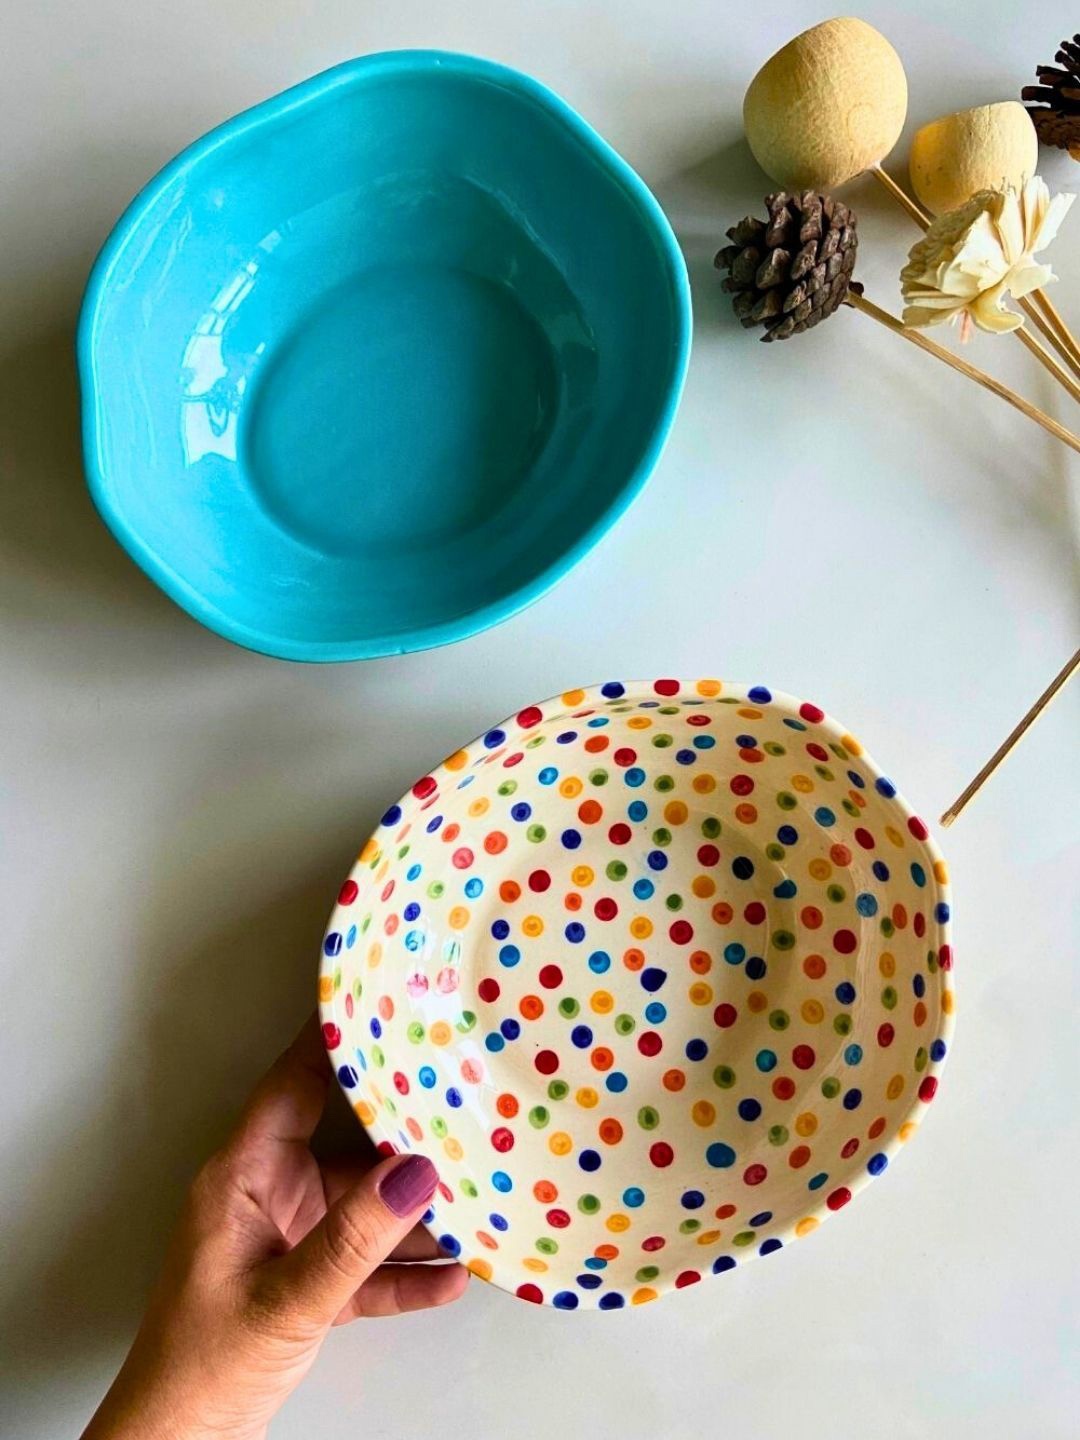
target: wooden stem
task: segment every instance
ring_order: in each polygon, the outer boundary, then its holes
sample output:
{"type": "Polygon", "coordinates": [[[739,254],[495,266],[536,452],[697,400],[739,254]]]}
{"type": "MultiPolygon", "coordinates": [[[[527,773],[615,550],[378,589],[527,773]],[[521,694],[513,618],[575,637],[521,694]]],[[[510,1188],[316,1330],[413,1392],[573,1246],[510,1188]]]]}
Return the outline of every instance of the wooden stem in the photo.
{"type": "MultiPolygon", "coordinates": [[[[1077,377],[1080,378],[1080,350],[1064,322],[1043,291],[1039,290],[1017,301],[1020,308],[1045,337],[1077,377]]],[[[925,232],[930,226],[931,218],[880,165],[871,167],[871,172],[885,190],[925,232]]],[[[1023,339],[1023,330],[1014,332],[1023,339]]]]}
{"type": "Polygon", "coordinates": [[[972,781],[941,817],[940,822],[943,828],[948,828],[982,786],[1061,691],[1080,667],[1080,650],[1078,650],[1059,673],[972,781]]]}
{"type": "Polygon", "coordinates": [[[1072,377],[1039,342],[1036,338],[1022,327],[1014,332],[1017,337],[1044,367],[1067,391],[1074,401],[1080,401],[1080,387],[1072,377]]]}
{"type": "Polygon", "coordinates": [[[988,374],[958,357],[948,350],[925,337],[920,331],[906,327],[895,317],[861,296],[849,290],[847,302],[914,345],[932,355],[986,389],[1006,400],[1011,405],[1075,451],[1080,454],[1080,438],[988,374]]]}

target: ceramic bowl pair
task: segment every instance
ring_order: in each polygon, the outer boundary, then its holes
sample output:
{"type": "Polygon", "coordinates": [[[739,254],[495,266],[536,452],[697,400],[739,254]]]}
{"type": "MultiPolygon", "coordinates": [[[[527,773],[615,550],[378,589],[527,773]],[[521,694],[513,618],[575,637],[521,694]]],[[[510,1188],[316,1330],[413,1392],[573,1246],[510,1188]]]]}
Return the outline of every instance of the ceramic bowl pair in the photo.
{"type": "Polygon", "coordinates": [[[323,74],[234,119],[178,156],[134,202],[107,243],[90,280],[79,331],[87,473],[96,504],[119,540],[167,593],[205,624],[238,643],[279,656],[312,660],[351,660],[447,643],[506,617],[542,594],[600,538],[645,482],[673,419],[687,363],[691,320],[686,270],[670,227],[646,187],[585,122],[541,84],[498,65],[457,55],[405,51],[360,59],[323,74]]]}
{"type": "Polygon", "coordinates": [[[807,1236],[887,1168],[934,1098],[954,1015],[947,869],[927,831],[854,737],[815,706],[758,686],[662,680],[577,690],[522,710],[425,775],[384,816],[342,889],[324,941],[319,991],[324,1035],[340,1084],[377,1143],[430,1156],[442,1177],[427,1223],[444,1247],[480,1276],[525,1299],[565,1309],[635,1306],[807,1236]]]}

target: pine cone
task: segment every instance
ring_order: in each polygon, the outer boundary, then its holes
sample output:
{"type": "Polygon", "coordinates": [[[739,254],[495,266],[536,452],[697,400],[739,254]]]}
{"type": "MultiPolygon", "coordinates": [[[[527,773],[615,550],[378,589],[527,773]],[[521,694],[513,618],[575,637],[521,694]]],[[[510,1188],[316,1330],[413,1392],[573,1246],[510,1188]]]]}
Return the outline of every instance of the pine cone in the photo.
{"type": "Polygon", "coordinates": [[[722,288],[733,294],[733,309],[744,327],[766,326],[762,341],[780,340],[807,330],[832,314],[844,300],[851,286],[860,294],[861,287],[850,282],[857,251],[856,216],[848,207],[826,195],[805,191],[798,194],[779,193],[765,197],[768,221],[747,217],[726,232],[732,243],[719,251],[715,259],[716,267],[729,271],[722,288]]]}
{"type": "Polygon", "coordinates": [[[1052,66],[1036,66],[1036,73],[1040,84],[1022,87],[1021,96],[1023,101],[1039,102],[1026,107],[1042,144],[1068,150],[1074,159],[1080,160],[1080,32],[1071,39],[1063,41],[1054,58],[1060,68],[1052,66]]]}

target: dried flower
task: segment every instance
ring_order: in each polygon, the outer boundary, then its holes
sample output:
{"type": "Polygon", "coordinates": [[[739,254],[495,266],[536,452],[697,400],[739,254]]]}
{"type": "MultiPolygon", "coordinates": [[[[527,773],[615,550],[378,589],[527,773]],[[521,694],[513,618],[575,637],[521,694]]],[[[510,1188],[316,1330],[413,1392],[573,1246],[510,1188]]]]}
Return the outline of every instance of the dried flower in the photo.
{"type": "Polygon", "coordinates": [[[1052,241],[1075,196],[1060,194],[1051,199],[1045,182],[1035,175],[1020,189],[982,190],[961,207],[934,220],[924,238],[913,247],[901,274],[905,325],[917,328],[959,320],[965,336],[972,322],[982,330],[999,333],[1015,329],[1024,323],[1021,316],[1003,305],[1007,293],[1018,299],[1056,279],[1048,265],[1037,263],[1034,256],[1052,241]]]}

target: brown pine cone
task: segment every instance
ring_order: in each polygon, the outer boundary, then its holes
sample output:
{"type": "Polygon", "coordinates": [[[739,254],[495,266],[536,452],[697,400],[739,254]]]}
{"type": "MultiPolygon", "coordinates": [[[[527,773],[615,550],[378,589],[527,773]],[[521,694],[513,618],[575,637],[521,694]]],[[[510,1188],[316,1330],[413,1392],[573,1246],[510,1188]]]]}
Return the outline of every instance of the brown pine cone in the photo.
{"type": "Polygon", "coordinates": [[[1039,102],[1026,107],[1042,144],[1068,150],[1074,159],[1080,160],[1080,32],[1071,39],[1063,41],[1054,58],[1057,66],[1036,66],[1036,73],[1040,84],[1022,87],[1021,96],[1023,101],[1039,102]]]}
{"type": "Polygon", "coordinates": [[[745,328],[764,325],[763,341],[781,340],[810,328],[833,313],[847,296],[849,288],[862,289],[851,281],[857,250],[856,217],[848,207],[826,195],[807,190],[797,194],[777,193],[766,197],[767,222],[749,216],[726,232],[732,244],[721,249],[714,260],[717,267],[728,271],[722,287],[733,295],[733,309],[745,328]]]}

